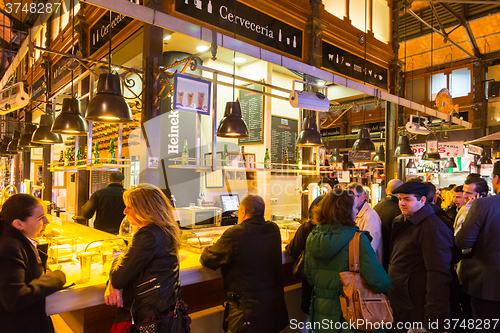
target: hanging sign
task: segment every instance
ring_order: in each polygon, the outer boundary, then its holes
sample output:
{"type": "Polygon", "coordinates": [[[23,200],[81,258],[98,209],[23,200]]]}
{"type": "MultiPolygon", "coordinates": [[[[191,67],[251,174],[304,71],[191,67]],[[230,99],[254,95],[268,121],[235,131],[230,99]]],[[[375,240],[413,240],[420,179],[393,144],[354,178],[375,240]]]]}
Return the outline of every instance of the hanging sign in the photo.
{"type": "Polygon", "coordinates": [[[482,155],[483,148],[469,144],[468,147],[468,152],[469,154],[478,155],[482,155]]]}
{"type": "Polygon", "coordinates": [[[355,152],[349,151],[348,156],[348,161],[357,162],[362,162],[371,161],[371,153],[369,152],[355,152]]]}
{"type": "Polygon", "coordinates": [[[334,138],[340,135],[340,127],[332,127],[334,128],[322,129],[320,130],[321,136],[323,141],[332,141],[336,139],[334,138]]]}
{"type": "Polygon", "coordinates": [[[52,85],[56,84],[60,81],[67,75],[71,72],[70,71],[66,66],[67,59],[66,57],[62,57],[59,61],[52,66],[52,74],[51,72],[52,78],[52,85]]]}
{"type": "Polygon", "coordinates": [[[94,53],[100,48],[106,44],[109,41],[110,33],[111,28],[114,36],[117,33],[133,21],[133,18],[128,17],[120,13],[112,12],[111,21],[110,24],[109,10],[89,29],[90,55],[94,53]]]}
{"type": "MultiPolygon", "coordinates": [[[[438,152],[442,158],[459,157],[464,157],[464,149],[463,142],[459,141],[455,142],[438,142],[438,152]]],[[[421,157],[426,149],[426,143],[420,143],[418,144],[411,144],[411,146],[417,156],[421,157]]]]}
{"type": "Polygon", "coordinates": [[[357,56],[331,44],[323,41],[322,48],[322,66],[327,69],[340,73],[347,76],[370,84],[387,90],[387,82],[388,70],[373,63],[361,57],[357,56]]]}
{"type": "Polygon", "coordinates": [[[211,95],[211,82],[200,78],[196,78],[186,75],[176,73],[174,81],[174,110],[179,110],[196,113],[202,115],[210,115],[211,95]]]}
{"type": "Polygon", "coordinates": [[[31,99],[34,100],[38,99],[41,96],[45,93],[47,89],[47,85],[45,81],[45,77],[46,76],[42,75],[43,76],[34,83],[33,84],[31,88],[31,99]]]}
{"type": "Polygon", "coordinates": [[[263,13],[238,1],[216,0],[175,0],[175,11],[184,14],[200,21],[217,27],[225,30],[231,35],[235,34],[252,40],[256,42],[302,59],[302,49],[303,31],[263,13]]]}

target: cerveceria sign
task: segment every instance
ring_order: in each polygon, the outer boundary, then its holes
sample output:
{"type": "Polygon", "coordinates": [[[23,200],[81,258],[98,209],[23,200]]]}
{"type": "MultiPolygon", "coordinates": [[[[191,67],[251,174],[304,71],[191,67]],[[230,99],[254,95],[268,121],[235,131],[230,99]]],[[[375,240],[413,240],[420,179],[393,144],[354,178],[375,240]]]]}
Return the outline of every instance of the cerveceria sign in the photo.
{"type": "Polygon", "coordinates": [[[302,30],[296,28],[237,1],[217,0],[176,0],[175,5],[176,11],[225,30],[230,34],[234,34],[248,38],[272,48],[276,49],[300,58],[302,57],[302,46],[303,34],[302,30]]]}
{"type": "Polygon", "coordinates": [[[89,32],[90,50],[90,56],[109,41],[110,32],[112,29],[113,35],[114,35],[134,20],[133,19],[122,14],[113,12],[110,24],[109,12],[108,10],[98,21],[98,22],[91,27],[89,32]]]}
{"type": "Polygon", "coordinates": [[[322,66],[330,70],[343,74],[347,76],[370,84],[387,90],[387,79],[388,73],[387,69],[374,64],[364,59],[326,42],[323,42],[322,47],[322,66]]]}

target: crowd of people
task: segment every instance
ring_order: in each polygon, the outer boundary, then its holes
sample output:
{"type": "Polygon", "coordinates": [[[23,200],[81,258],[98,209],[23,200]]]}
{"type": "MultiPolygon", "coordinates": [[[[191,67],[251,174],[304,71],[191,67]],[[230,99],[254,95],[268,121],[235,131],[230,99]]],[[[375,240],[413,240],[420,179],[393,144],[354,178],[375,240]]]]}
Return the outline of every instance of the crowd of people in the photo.
{"type": "MultiPolygon", "coordinates": [[[[338,186],[313,201],[309,210],[309,221],[302,223],[285,251],[296,259],[303,257],[302,311],[309,314],[309,326],[314,333],[356,331],[334,323],[345,323],[340,301],[344,290],[339,274],[349,270],[349,244],[355,234],[361,231],[359,246],[359,272],[369,288],[377,293],[386,293],[393,311],[394,323],[389,327],[391,332],[469,332],[475,330],[500,332],[500,287],[497,281],[500,271],[500,211],[496,206],[500,201],[499,195],[488,196],[488,184],[480,175],[470,174],[462,185],[447,189],[441,200],[433,184],[415,178],[405,182],[395,179],[387,182],[386,197],[372,209],[368,203],[368,195],[361,184],[353,183],[343,189],[338,186]]],[[[123,192],[124,214],[132,224],[138,228],[126,250],[113,262],[104,297],[106,304],[118,307],[118,316],[110,332],[128,332],[134,319],[141,318],[146,322],[166,319],[171,331],[178,325],[173,318],[181,318],[181,332],[189,332],[190,319],[182,299],[179,276],[180,231],[169,200],[159,188],[148,184],[141,184],[123,192]]],[[[221,269],[226,297],[224,308],[223,329],[227,332],[277,333],[290,325],[284,292],[280,230],[276,224],[265,220],[265,203],[261,196],[250,194],[241,201],[238,212],[238,224],[227,229],[213,245],[205,248],[200,257],[201,264],[210,269],[221,269]]],[[[47,266],[47,254],[37,248],[36,238],[43,234],[48,221],[41,200],[26,194],[18,194],[8,198],[1,210],[0,264],[5,270],[0,276],[0,325],[2,332],[53,332],[52,322],[45,312],[45,297],[65,287],[66,277],[60,266],[52,272],[47,266]]],[[[495,194],[500,193],[500,162],[496,162],[493,169],[492,186],[495,194]]],[[[113,185],[122,193],[122,186],[113,185]]]]}

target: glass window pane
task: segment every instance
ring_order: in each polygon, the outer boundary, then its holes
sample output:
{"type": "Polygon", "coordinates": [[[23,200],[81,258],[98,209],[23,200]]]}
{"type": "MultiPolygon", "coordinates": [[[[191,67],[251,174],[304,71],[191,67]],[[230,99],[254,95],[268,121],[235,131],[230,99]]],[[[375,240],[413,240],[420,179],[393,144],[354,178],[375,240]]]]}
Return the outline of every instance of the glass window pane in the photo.
{"type": "Polygon", "coordinates": [[[60,16],[59,11],[52,14],[53,15],[52,24],[53,24],[52,29],[52,40],[54,40],[57,36],[59,34],[60,24],[60,16]]]}
{"type": "Polygon", "coordinates": [[[63,5],[63,11],[61,27],[63,30],[69,22],[70,13],[71,7],[71,0],[64,0],[63,5]]]}
{"type": "Polygon", "coordinates": [[[471,91],[471,73],[469,69],[463,68],[464,69],[454,70],[450,76],[450,90],[452,97],[460,97],[467,96],[471,91]]]}
{"type": "Polygon", "coordinates": [[[373,31],[375,38],[381,41],[386,43],[390,41],[390,9],[386,0],[373,0],[373,31]]]}
{"type": "Polygon", "coordinates": [[[433,101],[440,90],[444,88],[447,88],[447,79],[445,74],[443,73],[439,73],[441,74],[436,74],[432,76],[431,87],[431,100],[433,101]]]}
{"type": "Polygon", "coordinates": [[[370,0],[350,0],[349,7],[349,17],[353,26],[365,32],[367,31],[370,26],[370,19],[369,12],[370,0]],[[365,15],[366,17],[366,25],[365,22],[365,15]],[[366,8],[365,6],[366,3],[366,8]]]}
{"type": "Polygon", "coordinates": [[[323,3],[326,11],[341,19],[343,19],[346,15],[347,17],[346,8],[346,1],[344,0],[323,0],[323,3]]]}
{"type": "Polygon", "coordinates": [[[414,102],[419,103],[423,102],[425,98],[425,83],[424,78],[418,78],[408,82],[407,89],[407,99],[414,102]]]}

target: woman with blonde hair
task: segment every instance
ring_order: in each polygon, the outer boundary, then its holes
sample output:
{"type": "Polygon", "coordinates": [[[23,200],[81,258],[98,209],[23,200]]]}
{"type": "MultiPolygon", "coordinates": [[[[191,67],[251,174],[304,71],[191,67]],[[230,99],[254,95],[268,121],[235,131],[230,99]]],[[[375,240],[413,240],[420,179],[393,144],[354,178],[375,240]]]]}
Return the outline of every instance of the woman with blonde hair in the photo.
{"type": "Polygon", "coordinates": [[[183,313],[185,332],[189,331],[189,318],[184,304],[181,299],[181,290],[179,278],[179,263],[178,254],[180,246],[180,231],[173,214],[173,209],[165,195],[159,188],[149,184],[141,184],[124,192],[124,201],[126,206],[124,213],[132,224],[139,228],[133,237],[126,251],[114,261],[110,273],[110,278],[105,294],[105,302],[109,305],[114,305],[118,307],[117,317],[111,332],[126,332],[131,325],[132,313],[136,322],[156,320],[158,313],[161,318],[172,316],[174,309],[183,313]]]}

